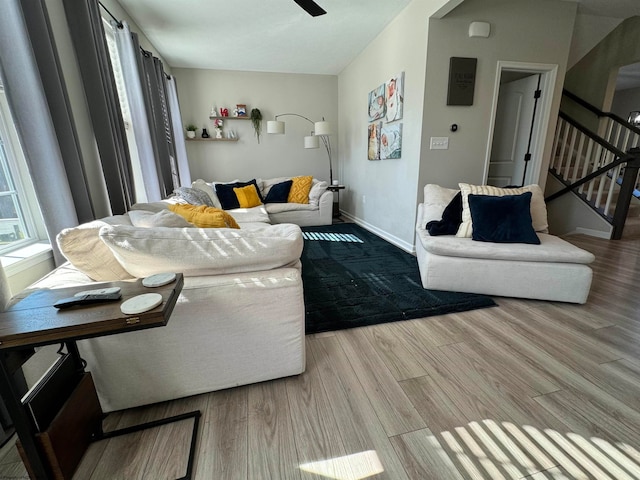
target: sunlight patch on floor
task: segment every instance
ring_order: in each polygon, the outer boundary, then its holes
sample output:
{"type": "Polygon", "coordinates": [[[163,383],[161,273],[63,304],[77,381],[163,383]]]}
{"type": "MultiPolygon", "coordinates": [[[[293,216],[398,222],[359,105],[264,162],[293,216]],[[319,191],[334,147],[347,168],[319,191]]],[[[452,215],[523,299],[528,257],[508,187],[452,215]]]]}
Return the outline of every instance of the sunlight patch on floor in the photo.
{"type": "Polygon", "coordinates": [[[303,236],[304,240],[325,241],[339,242],[360,243],[365,243],[360,238],[353,234],[328,233],[314,232],[303,232],[303,236]]]}
{"type": "Polygon", "coordinates": [[[551,429],[542,429],[528,425],[518,426],[510,422],[497,422],[493,420],[472,421],[464,426],[440,433],[443,445],[458,468],[472,478],[489,478],[493,480],[529,478],[559,480],[569,478],[576,480],[636,480],[640,479],[640,457],[636,448],[626,443],[609,441],[595,437],[589,438],[574,432],[561,432],[551,429]]]}
{"type": "Polygon", "coordinates": [[[384,469],[375,450],[371,450],[345,456],[319,461],[302,464],[298,467],[303,471],[319,475],[329,479],[340,480],[362,480],[384,472],[384,469]]]}

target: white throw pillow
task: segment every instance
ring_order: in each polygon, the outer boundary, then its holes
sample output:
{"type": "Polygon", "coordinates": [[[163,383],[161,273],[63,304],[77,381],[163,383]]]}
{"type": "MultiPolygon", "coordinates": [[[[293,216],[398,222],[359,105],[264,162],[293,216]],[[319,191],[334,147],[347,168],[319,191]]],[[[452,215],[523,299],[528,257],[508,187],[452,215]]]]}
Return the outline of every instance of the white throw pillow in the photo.
{"type": "Polygon", "coordinates": [[[115,216],[93,221],[71,228],[63,229],[56,237],[57,244],[61,252],[74,267],[95,281],[113,281],[124,280],[134,278],[121,265],[107,246],[100,240],[99,232],[102,227],[119,224],[131,225],[129,217],[125,216],[115,216]]]}
{"type": "Polygon", "coordinates": [[[313,181],[312,186],[309,193],[309,204],[315,207],[318,207],[320,198],[324,193],[327,190],[328,184],[326,181],[319,181],[314,178],[313,181]]]}
{"type": "Polygon", "coordinates": [[[188,276],[225,274],[268,270],[291,265],[298,261],[302,251],[303,242],[301,228],[292,224],[269,225],[257,230],[242,230],[222,228],[185,228],[179,229],[162,227],[151,229],[139,228],[131,226],[104,226],[100,231],[100,238],[113,253],[124,269],[137,278],[164,272],[181,272],[188,276]]]}
{"type": "Polygon", "coordinates": [[[218,208],[222,208],[218,197],[213,187],[202,179],[198,179],[192,182],[192,187],[205,192],[209,195],[214,207],[218,208]]]}
{"type": "Polygon", "coordinates": [[[177,228],[194,227],[194,225],[190,223],[182,216],[168,210],[162,210],[156,213],[142,210],[131,210],[128,214],[133,226],[146,228],[163,227],[177,228]]]}
{"type": "Polygon", "coordinates": [[[468,198],[469,194],[480,195],[502,196],[509,195],[519,195],[528,192],[532,192],[531,207],[532,224],[535,232],[548,233],[547,211],[543,193],[539,185],[530,185],[518,188],[501,188],[485,185],[480,186],[463,183],[459,183],[462,196],[462,222],[456,234],[457,237],[472,237],[472,220],[470,211],[468,198]]]}

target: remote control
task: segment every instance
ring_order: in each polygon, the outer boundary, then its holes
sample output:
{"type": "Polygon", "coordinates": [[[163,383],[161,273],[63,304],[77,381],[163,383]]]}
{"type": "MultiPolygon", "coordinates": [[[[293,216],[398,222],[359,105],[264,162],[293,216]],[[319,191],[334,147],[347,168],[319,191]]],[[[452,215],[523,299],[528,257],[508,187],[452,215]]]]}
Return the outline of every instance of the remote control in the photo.
{"type": "Polygon", "coordinates": [[[76,306],[83,306],[119,300],[122,294],[118,293],[104,294],[100,294],[77,296],[67,298],[59,300],[54,304],[54,307],[60,309],[76,306]]]}
{"type": "Polygon", "coordinates": [[[91,290],[87,290],[76,293],[74,296],[77,297],[88,295],[100,295],[120,293],[121,289],[120,287],[109,287],[105,288],[91,290]]]}

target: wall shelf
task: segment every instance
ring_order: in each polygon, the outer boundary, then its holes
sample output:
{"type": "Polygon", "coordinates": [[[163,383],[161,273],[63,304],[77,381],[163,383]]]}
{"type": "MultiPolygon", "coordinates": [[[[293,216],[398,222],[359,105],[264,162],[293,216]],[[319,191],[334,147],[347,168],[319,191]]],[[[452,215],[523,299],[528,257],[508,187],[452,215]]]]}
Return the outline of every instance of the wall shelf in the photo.
{"type": "Polygon", "coordinates": [[[190,139],[192,138],[186,138],[185,140],[189,142],[196,141],[205,141],[226,142],[236,142],[240,139],[236,138],[220,138],[222,139],[216,138],[196,138],[190,139]]]}
{"type": "Polygon", "coordinates": [[[248,116],[240,116],[236,117],[230,116],[225,117],[221,116],[216,116],[218,117],[209,117],[210,120],[222,119],[223,121],[230,120],[250,120],[250,117],[248,116]]]}

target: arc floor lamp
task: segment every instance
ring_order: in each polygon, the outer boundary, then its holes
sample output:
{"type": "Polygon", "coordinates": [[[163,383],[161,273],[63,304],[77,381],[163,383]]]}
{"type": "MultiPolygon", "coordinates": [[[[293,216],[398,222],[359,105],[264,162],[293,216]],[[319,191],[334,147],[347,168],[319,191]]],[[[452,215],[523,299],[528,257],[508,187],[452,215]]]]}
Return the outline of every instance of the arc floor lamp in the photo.
{"type": "Polygon", "coordinates": [[[295,116],[303,119],[315,126],[310,135],[304,137],[304,149],[310,149],[319,148],[321,140],[328,155],[329,163],[330,181],[330,185],[333,184],[332,165],[332,153],[329,135],[331,131],[331,127],[329,122],[324,120],[315,122],[302,115],[294,113],[283,113],[275,116],[275,120],[267,121],[267,134],[285,134],[285,122],[277,119],[280,117],[287,116],[295,116]]]}

